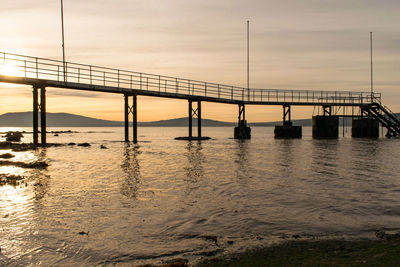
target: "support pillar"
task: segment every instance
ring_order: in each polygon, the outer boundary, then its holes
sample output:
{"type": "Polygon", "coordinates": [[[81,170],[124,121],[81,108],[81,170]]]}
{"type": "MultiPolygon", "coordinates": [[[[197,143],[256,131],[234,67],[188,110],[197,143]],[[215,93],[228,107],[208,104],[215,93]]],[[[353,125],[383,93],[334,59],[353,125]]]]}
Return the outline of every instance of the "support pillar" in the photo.
{"type": "Polygon", "coordinates": [[[198,127],[198,138],[200,139],[202,136],[202,130],[201,113],[201,101],[198,101],[197,104],[197,111],[198,127]]]}
{"type": "Polygon", "coordinates": [[[33,143],[34,145],[38,145],[38,111],[39,107],[38,98],[38,88],[35,86],[33,86],[33,143]]]}
{"type": "Polygon", "coordinates": [[[283,125],[276,125],[274,131],[275,138],[301,138],[302,136],[302,127],[300,126],[293,126],[291,120],[291,106],[289,105],[284,105],[283,108],[283,125]]]}
{"type": "Polygon", "coordinates": [[[199,99],[197,102],[197,109],[193,109],[193,100],[189,99],[188,102],[188,126],[189,124],[188,131],[188,138],[189,140],[194,139],[199,139],[199,141],[202,137],[202,129],[201,118],[201,102],[199,99]],[[193,117],[197,117],[197,125],[198,133],[197,138],[193,138],[193,133],[192,129],[193,125],[193,117]]]}
{"type": "Polygon", "coordinates": [[[287,125],[290,126],[292,125],[291,118],[291,106],[289,105],[284,105],[283,108],[283,125],[287,125]]]}
{"type": "Polygon", "coordinates": [[[186,137],[176,137],[175,140],[190,140],[188,141],[195,140],[205,140],[212,139],[209,137],[203,137],[202,134],[202,123],[201,106],[201,102],[200,100],[196,100],[197,104],[197,108],[195,110],[193,107],[193,102],[196,101],[192,99],[188,99],[188,136],[186,137]],[[197,118],[197,128],[198,132],[197,133],[197,137],[193,137],[193,117],[197,118]]]}
{"type": "Polygon", "coordinates": [[[125,142],[129,142],[129,102],[128,104],[129,96],[125,94],[124,95],[124,120],[125,138],[125,142]]]}
{"type": "Polygon", "coordinates": [[[133,95],[133,104],[132,108],[133,120],[133,143],[137,144],[137,95],[133,95]]]}
{"type": "Polygon", "coordinates": [[[329,106],[324,105],[323,107],[322,105],[323,112],[323,116],[331,116],[332,114],[332,107],[328,105],[329,106]]]}
{"type": "Polygon", "coordinates": [[[251,137],[251,131],[250,127],[247,127],[247,122],[245,118],[245,104],[239,104],[239,111],[238,122],[238,126],[234,128],[234,138],[237,139],[250,139],[251,137]]]}
{"type": "Polygon", "coordinates": [[[47,134],[46,125],[46,92],[45,87],[41,87],[40,90],[40,104],[41,122],[41,144],[42,146],[46,146],[46,132],[47,134]]]}
{"type": "Polygon", "coordinates": [[[189,99],[188,102],[188,121],[189,119],[188,123],[189,127],[188,128],[188,136],[190,140],[193,136],[192,135],[192,123],[193,113],[192,100],[189,99]]]}

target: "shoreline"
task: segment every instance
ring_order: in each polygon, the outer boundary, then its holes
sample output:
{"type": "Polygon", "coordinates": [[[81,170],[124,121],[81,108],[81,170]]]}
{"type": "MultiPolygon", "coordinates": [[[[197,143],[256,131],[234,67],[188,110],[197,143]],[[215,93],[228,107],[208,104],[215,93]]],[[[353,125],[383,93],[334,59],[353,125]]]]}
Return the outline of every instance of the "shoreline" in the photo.
{"type": "Polygon", "coordinates": [[[372,240],[368,239],[354,240],[342,240],[334,239],[332,240],[320,240],[316,241],[292,240],[279,245],[271,246],[250,250],[242,253],[202,260],[203,261],[196,265],[200,267],[205,266],[215,266],[213,267],[225,266],[325,266],[398,266],[400,261],[400,239],[381,240],[372,240]]]}

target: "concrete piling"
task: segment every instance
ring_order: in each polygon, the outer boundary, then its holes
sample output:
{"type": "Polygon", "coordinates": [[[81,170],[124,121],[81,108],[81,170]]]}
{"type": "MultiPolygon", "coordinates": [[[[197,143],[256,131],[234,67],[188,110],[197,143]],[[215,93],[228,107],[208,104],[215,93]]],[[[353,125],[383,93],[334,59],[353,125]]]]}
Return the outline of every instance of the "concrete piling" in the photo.
{"type": "Polygon", "coordinates": [[[318,138],[325,139],[323,138],[332,139],[337,139],[339,134],[339,116],[333,115],[335,116],[313,116],[312,119],[312,134],[313,138],[318,138]]]}
{"type": "Polygon", "coordinates": [[[379,124],[378,120],[368,117],[360,117],[362,118],[353,119],[352,122],[352,137],[357,138],[379,138],[379,124]]]}

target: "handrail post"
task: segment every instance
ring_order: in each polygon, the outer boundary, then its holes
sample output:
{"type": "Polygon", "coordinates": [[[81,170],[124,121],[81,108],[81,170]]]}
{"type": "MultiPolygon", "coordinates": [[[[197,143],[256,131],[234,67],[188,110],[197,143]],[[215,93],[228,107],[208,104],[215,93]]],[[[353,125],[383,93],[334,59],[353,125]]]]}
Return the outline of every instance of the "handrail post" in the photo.
{"type": "Polygon", "coordinates": [[[118,89],[120,86],[120,71],[118,68],[117,73],[117,79],[118,89]]]}
{"type": "MultiPolygon", "coordinates": [[[[139,74],[140,82],[140,90],[142,90],[142,73],[139,74]]],[[[132,74],[131,76],[131,81],[132,79],[132,74]]],[[[131,87],[132,89],[132,85],[131,83],[131,87]]]]}
{"type": "Polygon", "coordinates": [[[25,79],[27,77],[27,73],[26,60],[24,62],[24,67],[25,79]]]}
{"type": "Polygon", "coordinates": [[[160,88],[161,84],[160,86],[161,82],[161,77],[162,76],[158,75],[158,81],[159,93],[161,89],[160,88]]]}
{"type": "MultiPolygon", "coordinates": [[[[105,87],[105,71],[103,71],[103,84],[105,87]]],[[[118,85],[118,87],[119,87],[119,86],[118,85]]]]}
{"type": "Polygon", "coordinates": [[[233,100],[233,85],[231,88],[231,100],[233,100]]]}
{"type": "Polygon", "coordinates": [[[36,79],[38,79],[38,59],[36,56],[36,79]]]}
{"type": "Polygon", "coordinates": [[[90,85],[92,85],[92,67],[90,64],[89,68],[89,72],[91,73],[89,73],[90,77],[90,85]]]}

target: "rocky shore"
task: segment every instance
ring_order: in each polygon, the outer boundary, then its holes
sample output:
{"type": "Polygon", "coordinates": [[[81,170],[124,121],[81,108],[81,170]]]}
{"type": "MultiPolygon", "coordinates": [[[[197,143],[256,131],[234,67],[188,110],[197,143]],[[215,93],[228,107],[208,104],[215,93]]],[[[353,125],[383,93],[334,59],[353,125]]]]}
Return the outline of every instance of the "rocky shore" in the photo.
{"type": "Polygon", "coordinates": [[[388,238],[381,238],[377,236],[378,240],[333,240],[307,241],[300,241],[294,240],[280,245],[262,248],[245,252],[241,254],[209,259],[203,261],[197,266],[212,266],[216,267],[223,266],[316,266],[399,266],[400,258],[400,239],[396,238],[390,238],[390,234],[388,238]]]}

